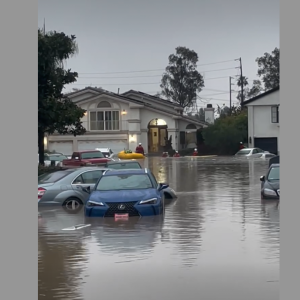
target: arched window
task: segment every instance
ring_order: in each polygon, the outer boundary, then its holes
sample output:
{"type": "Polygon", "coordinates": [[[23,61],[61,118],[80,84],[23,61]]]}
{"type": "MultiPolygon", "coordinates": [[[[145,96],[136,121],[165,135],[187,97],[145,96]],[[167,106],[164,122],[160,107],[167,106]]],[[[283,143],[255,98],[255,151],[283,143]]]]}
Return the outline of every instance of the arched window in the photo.
{"type": "Polygon", "coordinates": [[[98,103],[97,108],[110,108],[111,106],[109,102],[105,101],[102,101],[98,103]]]}
{"type": "Polygon", "coordinates": [[[197,129],[195,125],[193,124],[188,124],[186,127],[186,129],[197,129]]]}
{"type": "Polygon", "coordinates": [[[89,113],[90,118],[89,119],[89,130],[92,131],[119,131],[120,129],[120,111],[118,110],[112,109],[112,108],[111,104],[107,101],[102,101],[98,103],[97,108],[89,113]]]}

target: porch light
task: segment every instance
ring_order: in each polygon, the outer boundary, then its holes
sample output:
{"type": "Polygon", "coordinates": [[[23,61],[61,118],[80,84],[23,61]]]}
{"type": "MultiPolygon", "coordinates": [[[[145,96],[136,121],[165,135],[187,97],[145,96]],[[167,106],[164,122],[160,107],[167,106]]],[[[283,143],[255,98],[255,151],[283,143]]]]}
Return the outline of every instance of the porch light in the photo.
{"type": "Polygon", "coordinates": [[[87,116],[87,111],[85,111],[84,114],[84,116],[87,116]]]}
{"type": "Polygon", "coordinates": [[[127,112],[124,108],[123,111],[122,110],[121,115],[126,115],[127,113],[127,112]]]}

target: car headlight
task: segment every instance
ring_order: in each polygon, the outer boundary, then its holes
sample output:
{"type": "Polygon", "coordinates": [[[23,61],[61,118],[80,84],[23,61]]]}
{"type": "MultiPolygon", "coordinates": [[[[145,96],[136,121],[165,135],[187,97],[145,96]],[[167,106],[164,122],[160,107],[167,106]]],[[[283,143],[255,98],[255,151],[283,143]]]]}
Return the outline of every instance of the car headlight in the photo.
{"type": "Polygon", "coordinates": [[[273,190],[267,188],[265,189],[264,190],[264,194],[267,196],[277,196],[276,192],[273,190]]]}
{"type": "Polygon", "coordinates": [[[150,198],[152,199],[143,200],[139,202],[140,205],[145,204],[156,204],[157,202],[157,198],[150,198]]]}
{"type": "Polygon", "coordinates": [[[89,201],[87,202],[87,206],[91,207],[98,206],[104,206],[104,203],[103,202],[89,201]]]}

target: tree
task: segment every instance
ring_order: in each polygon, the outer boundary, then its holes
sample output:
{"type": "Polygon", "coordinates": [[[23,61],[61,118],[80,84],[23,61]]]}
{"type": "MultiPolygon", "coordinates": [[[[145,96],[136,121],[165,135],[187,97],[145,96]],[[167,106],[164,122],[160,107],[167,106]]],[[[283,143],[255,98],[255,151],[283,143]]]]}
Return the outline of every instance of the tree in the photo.
{"type": "Polygon", "coordinates": [[[68,36],[63,33],[53,32],[45,33],[38,29],[38,137],[39,159],[39,164],[44,164],[44,140],[45,134],[52,134],[55,132],[62,134],[73,134],[74,136],[85,133],[85,129],[82,125],[81,119],[86,111],[81,109],[63,94],[64,86],[70,83],[76,82],[78,75],[76,72],[72,72],[64,69],[64,61],[79,51],[75,41],[76,37],[72,35],[68,36]]]}
{"type": "Polygon", "coordinates": [[[186,108],[191,107],[197,96],[197,92],[200,92],[204,86],[204,81],[203,77],[197,70],[198,56],[196,52],[185,47],[176,47],[176,54],[171,54],[169,57],[169,64],[166,68],[161,80],[161,86],[162,90],[161,94],[171,101],[178,103],[181,107],[186,108]]]}
{"type": "Polygon", "coordinates": [[[200,121],[205,122],[205,113],[204,108],[200,108],[198,112],[199,113],[194,116],[200,121]]]}
{"type": "MultiPolygon", "coordinates": [[[[266,53],[261,57],[257,57],[256,61],[258,65],[258,71],[257,75],[263,79],[259,80],[254,80],[252,86],[250,87],[248,82],[248,78],[244,76],[237,79],[237,84],[240,88],[243,81],[244,93],[244,100],[252,98],[258,95],[262,92],[278,87],[280,83],[280,51],[277,47],[270,53],[272,54],[266,53]]],[[[241,91],[239,91],[237,97],[238,100],[241,101],[241,91]]]]}
{"type": "Polygon", "coordinates": [[[262,82],[264,83],[264,88],[266,91],[275,88],[279,86],[280,82],[280,49],[276,48],[270,53],[272,54],[266,53],[261,57],[257,57],[256,61],[258,65],[258,76],[262,78],[262,82]]]}
{"type": "Polygon", "coordinates": [[[216,119],[214,124],[209,125],[207,128],[203,128],[202,133],[204,140],[205,145],[216,151],[217,153],[222,154],[227,154],[231,155],[235,153],[239,149],[237,149],[239,142],[247,140],[248,134],[248,123],[247,110],[242,110],[238,111],[238,108],[235,114],[216,119]]]}

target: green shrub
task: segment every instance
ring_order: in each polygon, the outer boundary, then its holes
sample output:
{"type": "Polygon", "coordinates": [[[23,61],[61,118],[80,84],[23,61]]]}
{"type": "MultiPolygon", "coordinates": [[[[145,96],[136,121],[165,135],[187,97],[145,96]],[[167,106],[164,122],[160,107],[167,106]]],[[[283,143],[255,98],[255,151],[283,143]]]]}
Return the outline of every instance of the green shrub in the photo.
{"type": "Polygon", "coordinates": [[[221,118],[217,119],[214,124],[210,125],[202,130],[202,134],[204,139],[204,144],[214,152],[218,154],[225,155],[231,155],[235,154],[238,150],[238,146],[240,142],[246,142],[248,138],[248,120],[247,111],[243,109],[238,115],[234,115],[221,118]]]}

